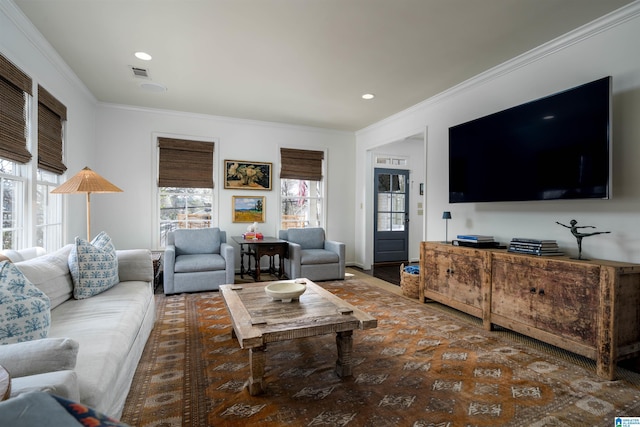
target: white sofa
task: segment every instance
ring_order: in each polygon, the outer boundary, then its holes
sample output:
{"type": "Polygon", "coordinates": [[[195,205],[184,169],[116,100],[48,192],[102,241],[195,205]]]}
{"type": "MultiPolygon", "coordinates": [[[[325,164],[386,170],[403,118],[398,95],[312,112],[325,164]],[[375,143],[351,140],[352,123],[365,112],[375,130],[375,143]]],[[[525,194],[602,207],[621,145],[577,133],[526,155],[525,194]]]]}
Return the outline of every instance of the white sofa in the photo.
{"type": "MultiPolygon", "coordinates": [[[[73,246],[69,244],[58,251],[14,263],[28,279],[48,296],[51,302],[51,324],[47,338],[12,344],[0,345],[0,363],[12,375],[12,396],[35,390],[43,390],[89,406],[105,414],[116,418],[120,417],[138,363],[155,321],[155,310],[153,280],[153,267],[150,250],[142,249],[117,251],[119,283],[100,294],[84,299],[73,299],[73,284],[68,265],[68,258],[73,246]]],[[[19,259],[26,253],[6,253],[10,258],[19,259]]]]}

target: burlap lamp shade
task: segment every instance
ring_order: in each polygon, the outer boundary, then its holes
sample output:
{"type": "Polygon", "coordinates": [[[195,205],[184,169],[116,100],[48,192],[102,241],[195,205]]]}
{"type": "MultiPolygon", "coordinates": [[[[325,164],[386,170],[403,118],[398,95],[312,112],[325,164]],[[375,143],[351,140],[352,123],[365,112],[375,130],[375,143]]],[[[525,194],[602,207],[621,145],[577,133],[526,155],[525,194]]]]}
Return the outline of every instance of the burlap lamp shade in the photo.
{"type": "Polygon", "coordinates": [[[87,223],[87,240],[90,240],[90,193],[109,193],[120,192],[124,191],[108,181],[89,168],[85,167],[70,179],[50,192],[56,194],[65,194],[86,193],[87,223]]]}

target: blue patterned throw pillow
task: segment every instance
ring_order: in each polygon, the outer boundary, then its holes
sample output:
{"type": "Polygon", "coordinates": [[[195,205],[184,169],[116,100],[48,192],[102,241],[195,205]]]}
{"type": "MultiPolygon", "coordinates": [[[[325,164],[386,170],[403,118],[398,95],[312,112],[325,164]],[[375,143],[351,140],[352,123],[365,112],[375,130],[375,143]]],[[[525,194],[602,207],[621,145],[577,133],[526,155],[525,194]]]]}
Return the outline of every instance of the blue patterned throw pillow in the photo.
{"type": "Polygon", "coordinates": [[[110,238],[104,231],[99,234],[90,242],[84,239],[76,237],[75,244],[69,256],[69,266],[74,286],[74,299],[85,299],[91,297],[107,290],[119,282],[117,257],[115,248],[112,243],[110,238]]]}
{"type": "Polygon", "coordinates": [[[19,269],[9,261],[1,261],[0,266],[0,345],[46,338],[50,327],[50,299],[34,285],[30,283],[19,269]]]}

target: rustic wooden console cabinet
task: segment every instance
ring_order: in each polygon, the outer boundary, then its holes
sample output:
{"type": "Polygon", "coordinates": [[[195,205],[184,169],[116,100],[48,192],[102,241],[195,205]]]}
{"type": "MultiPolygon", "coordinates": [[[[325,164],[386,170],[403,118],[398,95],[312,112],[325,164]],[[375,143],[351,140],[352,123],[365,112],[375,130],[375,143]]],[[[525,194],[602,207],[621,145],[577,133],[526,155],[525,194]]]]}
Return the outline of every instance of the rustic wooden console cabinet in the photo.
{"type": "Polygon", "coordinates": [[[479,249],[432,242],[422,242],[420,256],[420,300],[431,299],[482,319],[484,328],[491,331],[493,325],[498,325],[595,360],[598,376],[614,380],[617,361],[640,356],[640,264],[598,260],[577,260],[566,257],[542,257],[513,253],[497,249],[479,249]]]}

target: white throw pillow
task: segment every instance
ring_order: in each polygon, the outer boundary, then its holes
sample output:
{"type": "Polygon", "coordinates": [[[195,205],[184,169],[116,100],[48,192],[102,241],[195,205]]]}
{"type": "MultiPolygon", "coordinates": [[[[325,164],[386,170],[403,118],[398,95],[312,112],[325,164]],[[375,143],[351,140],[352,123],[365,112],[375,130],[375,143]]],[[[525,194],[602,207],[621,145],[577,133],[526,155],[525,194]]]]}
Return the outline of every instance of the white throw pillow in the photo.
{"type": "Polygon", "coordinates": [[[51,321],[50,308],[50,300],[44,293],[26,279],[22,272],[12,263],[4,260],[0,264],[0,344],[7,344],[32,340],[47,337],[51,321]]]}
{"type": "Polygon", "coordinates": [[[76,237],[75,244],[70,253],[69,258],[69,267],[73,281],[74,287],[74,298],[79,299],[86,299],[105,291],[110,288],[119,283],[118,268],[118,262],[115,248],[112,243],[110,238],[104,231],[99,234],[90,242],[84,239],[76,237]]]}

